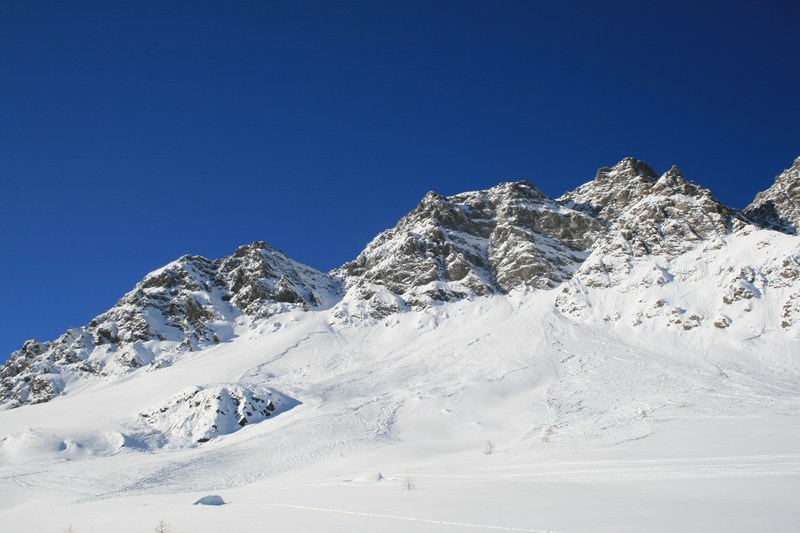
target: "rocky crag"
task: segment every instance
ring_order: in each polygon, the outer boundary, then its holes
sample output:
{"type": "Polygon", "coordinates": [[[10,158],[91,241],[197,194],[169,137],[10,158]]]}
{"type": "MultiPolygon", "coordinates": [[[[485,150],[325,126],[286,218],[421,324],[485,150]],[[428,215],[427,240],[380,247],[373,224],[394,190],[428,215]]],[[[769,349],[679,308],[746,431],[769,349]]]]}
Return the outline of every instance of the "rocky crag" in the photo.
{"type": "Polygon", "coordinates": [[[56,340],[47,342],[27,341],[21,350],[13,353],[0,372],[0,403],[12,407],[27,403],[42,403],[63,392],[66,378],[83,375],[103,376],[126,373],[141,367],[154,369],[170,365],[175,357],[228,340],[235,335],[237,322],[260,320],[293,309],[312,310],[331,306],[339,297],[341,284],[339,280],[296,262],[261,241],[239,248],[230,256],[214,261],[196,256],[185,256],[148,275],[110,309],[82,327],[69,330],[56,340]]]}
{"type": "Polygon", "coordinates": [[[757,194],[753,202],[744,209],[744,213],[755,223],[762,227],[775,229],[786,233],[797,234],[800,227],[800,157],[797,157],[791,167],[776,177],[773,185],[768,189],[757,194]]]}
{"type": "Polygon", "coordinates": [[[358,302],[365,301],[367,314],[377,319],[402,310],[424,308],[438,302],[504,292],[519,288],[548,289],[570,278],[588,254],[588,250],[604,229],[602,224],[590,215],[566,207],[547,197],[527,181],[503,183],[489,190],[465,193],[445,198],[431,191],[416,208],[400,220],[396,226],[378,235],[357,258],[335,272],[345,280],[349,295],[358,302]]]}

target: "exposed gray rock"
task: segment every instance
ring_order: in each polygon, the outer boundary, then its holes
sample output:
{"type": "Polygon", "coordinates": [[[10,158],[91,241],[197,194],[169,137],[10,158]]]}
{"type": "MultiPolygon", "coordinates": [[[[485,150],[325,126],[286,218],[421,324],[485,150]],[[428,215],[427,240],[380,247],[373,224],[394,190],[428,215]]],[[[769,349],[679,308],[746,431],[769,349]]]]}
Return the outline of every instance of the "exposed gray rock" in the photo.
{"type": "Polygon", "coordinates": [[[445,197],[433,192],[428,193],[414,210],[400,220],[396,226],[378,235],[354,261],[346,264],[338,271],[346,280],[350,293],[361,299],[374,301],[368,313],[377,319],[408,305],[418,310],[439,301],[448,301],[493,293],[502,293],[517,288],[549,288],[570,277],[604,226],[588,214],[561,206],[526,181],[501,184],[491,189],[445,197]],[[386,298],[375,299],[377,289],[384,289],[399,297],[400,301],[389,299],[389,309],[384,305],[386,298]]]}
{"type": "Polygon", "coordinates": [[[642,161],[630,157],[624,159],[614,166],[599,169],[595,179],[560,197],[558,201],[567,207],[588,213],[599,218],[610,225],[631,205],[648,194],[659,177],[652,168],[642,161]]]}
{"type": "Polygon", "coordinates": [[[746,216],[756,224],[762,227],[776,230],[791,234],[797,234],[800,229],[800,157],[798,157],[791,167],[776,177],[773,185],[768,189],[757,194],[753,202],[745,208],[744,212],[746,216]]]}
{"type": "MultiPolygon", "coordinates": [[[[555,300],[555,307],[565,314],[580,316],[591,307],[587,288],[613,288],[621,292],[645,290],[649,287],[666,285],[673,282],[675,275],[670,269],[671,260],[694,250],[718,250],[725,246],[725,239],[732,231],[746,227],[741,214],[724,206],[706,189],[685,179],[676,166],[656,179],[647,165],[628,158],[611,169],[601,169],[596,179],[559,199],[569,206],[577,206],[600,217],[608,228],[595,242],[590,254],[577,271],[570,283],[564,285],[555,300]],[[636,279],[631,278],[634,269],[644,266],[636,279]]],[[[698,327],[703,318],[680,312],[667,318],[684,329],[698,327]]],[[[665,307],[658,302],[652,309],[643,313],[642,317],[665,316],[665,307]]],[[[682,271],[681,276],[692,276],[690,271],[682,271]]]]}
{"type": "Polygon", "coordinates": [[[152,448],[171,447],[188,447],[201,445],[219,436],[236,432],[248,425],[262,422],[296,406],[299,402],[278,392],[261,385],[238,383],[228,383],[194,387],[182,391],[152,408],[139,414],[137,421],[129,428],[139,441],[152,448]]]}
{"type": "Polygon", "coordinates": [[[604,216],[614,213],[615,219],[604,219],[610,224],[607,232],[600,237],[592,248],[592,254],[581,267],[578,274],[587,286],[611,286],[629,274],[634,261],[645,256],[675,256],[685,253],[699,245],[720,247],[725,236],[732,231],[734,222],[742,219],[737,211],[725,207],[706,189],[684,178],[675,165],[657,180],[624,170],[634,168],[628,159],[613,168],[622,170],[607,173],[618,179],[624,176],[634,184],[626,188],[623,183],[617,183],[628,192],[609,203],[607,177],[599,175],[600,182],[596,187],[583,186],[577,191],[565,196],[582,198],[582,203],[604,216]],[[592,196],[592,191],[597,192],[597,197],[592,196]]]}
{"type": "Polygon", "coordinates": [[[63,390],[65,379],[83,374],[109,375],[125,373],[140,367],[156,368],[167,365],[176,354],[199,349],[230,339],[234,334],[234,323],[241,316],[256,320],[294,309],[306,310],[333,305],[342,283],[328,275],[298,263],[262,242],[237,248],[231,256],[214,261],[196,256],[185,256],[148,275],[110,309],[83,327],[69,330],[54,342],[29,341],[9,358],[0,371],[0,406],[13,407],[23,404],[48,401],[63,390]]]}
{"type": "Polygon", "coordinates": [[[219,506],[227,504],[222,497],[218,495],[208,495],[200,498],[193,503],[193,505],[204,505],[219,506]]]}

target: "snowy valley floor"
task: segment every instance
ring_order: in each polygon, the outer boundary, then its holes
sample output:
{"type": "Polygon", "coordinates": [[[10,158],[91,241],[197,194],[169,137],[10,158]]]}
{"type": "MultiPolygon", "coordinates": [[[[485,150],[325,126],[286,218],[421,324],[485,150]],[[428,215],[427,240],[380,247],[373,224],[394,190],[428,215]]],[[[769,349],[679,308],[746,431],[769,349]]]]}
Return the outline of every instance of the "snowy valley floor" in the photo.
{"type": "Polygon", "coordinates": [[[192,355],[166,369],[74,385],[69,394],[50,403],[0,412],[0,529],[4,532],[61,532],[70,526],[77,532],[150,532],[161,519],[170,523],[172,532],[262,531],[391,532],[507,531],[600,532],[800,531],[800,377],[795,343],[768,331],[756,336],[747,331],[631,331],[627,324],[589,327],[552,312],[552,303],[520,297],[476,300],[393,317],[375,326],[356,328],[336,323],[325,313],[281,315],[225,344],[192,355]],[[185,388],[222,383],[262,384],[301,403],[276,416],[198,445],[179,431],[186,419],[159,420],[158,436],[141,421],[141,413],[154,410],[185,388]],[[200,496],[219,494],[228,504],[221,506],[192,505],[200,496]]]}
{"type": "Polygon", "coordinates": [[[26,488],[25,475],[2,479],[4,510],[0,515],[4,531],[62,531],[71,524],[76,531],[150,531],[162,519],[170,523],[173,531],[194,532],[269,530],[298,531],[404,531],[431,532],[497,530],[516,531],[612,532],[639,531],[797,531],[800,526],[796,495],[800,489],[800,426],[796,417],[775,417],[764,419],[711,419],[672,423],[646,439],[596,449],[551,451],[528,455],[501,452],[485,456],[478,441],[473,452],[445,455],[406,445],[325,460],[323,465],[278,475],[247,485],[218,491],[229,504],[219,507],[190,505],[206,492],[191,491],[83,500],[66,488],[26,488]]]}

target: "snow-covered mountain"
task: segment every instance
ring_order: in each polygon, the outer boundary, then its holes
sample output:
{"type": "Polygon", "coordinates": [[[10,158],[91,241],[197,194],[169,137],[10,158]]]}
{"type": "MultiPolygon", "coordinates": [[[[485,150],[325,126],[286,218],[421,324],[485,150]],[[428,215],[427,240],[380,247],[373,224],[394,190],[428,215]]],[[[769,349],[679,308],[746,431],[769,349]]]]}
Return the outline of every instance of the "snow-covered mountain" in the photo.
{"type": "Polygon", "coordinates": [[[560,311],[578,316],[580,310],[596,307],[588,296],[588,287],[624,293],[700,281],[710,269],[717,294],[711,299],[720,304],[692,310],[660,298],[624,309],[603,309],[604,318],[631,315],[634,322],[653,315],[652,304],[665,313],[678,313],[669,322],[689,328],[704,324],[729,325],[732,302],[760,300],[769,287],[780,295],[773,304],[779,327],[797,336],[800,297],[797,293],[798,251],[794,241],[763,231],[771,228],[792,235],[799,219],[800,157],[742,213],[722,205],[709,190],[685,179],[675,166],[660,177],[645,163],[628,157],[613,167],[600,169],[595,179],[554,201],[526,181],[503,183],[490,189],[444,197],[432,191],[394,227],[376,236],[356,259],[327,274],[298,263],[262,242],[240,247],[231,256],[213,261],[198,256],[185,256],[148,275],[109,311],[49,342],[28,341],[0,369],[0,404],[5,408],[48,401],[64,391],[68,383],[91,376],[121,375],[143,366],[150,370],[168,366],[183,354],[231,340],[242,331],[274,315],[297,309],[306,311],[333,308],[332,320],[349,324],[354,318],[381,319],[399,312],[424,309],[440,303],[518,290],[546,290],[562,285],[554,304],[560,311]],[[675,272],[676,260],[690,258],[693,262],[675,272]]]}
{"type": "Polygon", "coordinates": [[[344,278],[351,298],[368,303],[368,315],[378,318],[407,309],[422,309],[440,302],[500,293],[523,288],[550,288],[569,278],[585,258],[588,250],[603,228],[597,220],[581,212],[567,208],[547,197],[527,181],[503,183],[489,190],[465,193],[445,198],[433,192],[428,193],[414,210],[400,220],[396,226],[378,235],[355,260],[344,265],[336,273],[344,278]]]}
{"type": "Polygon", "coordinates": [[[104,376],[123,374],[141,367],[155,369],[170,365],[180,354],[199,350],[232,339],[243,325],[294,309],[324,309],[337,301],[342,286],[338,280],[292,260],[262,241],[238,248],[231,256],[214,261],[196,256],[185,256],[149,274],[109,310],[95,318],[86,326],[69,330],[56,340],[42,343],[32,339],[11,356],[0,371],[0,402],[6,407],[45,402],[64,391],[68,383],[91,375],[104,376]]]}
{"type": "Polygon", "coordinates": [[[653,169],[644,162],[631,158],[626,158],[613,167],[604,167],[598,170],[596,176],[593,180],[562,196],[558,201],[573,208],[587,213],[599,219],[607,226],[627,210],[630,205],[645,196],[659,177],[653,169]]]}
{"type": "Polygon", "coordinates": [[[188,255],[148,275],[106,313],[50,342],[29,341],[3,365],[0,397],[0,523],[21,532],[60,530],[72,522],[81,530],[141,531],[165,517],[177,517],[182,531],[215,532],[223,521],[245,531],[268,517],[273,528],[298,531],[418,530],[703,531],[793,530],[800,519],[794,500],[800,473],[800,237],[795,233],[798,160],[743,212],[722,205],[710,191],[685,178],[675,166],[660,176],[643,162],[627,158],[561,198],[550,199],[525,180],[446,197],[431,192],[394,227],[376,236],[355,259],[329,273],[317,272],[259,241],[216,261],[188,255]],[[213,491],[237,502],[209,514],[188,505],[213,491]],[[614,509],[641,508],[641,515],[626,522],[614,509]],[[423,495],[417,500],[402,499],[385,487],[423,495]]]}

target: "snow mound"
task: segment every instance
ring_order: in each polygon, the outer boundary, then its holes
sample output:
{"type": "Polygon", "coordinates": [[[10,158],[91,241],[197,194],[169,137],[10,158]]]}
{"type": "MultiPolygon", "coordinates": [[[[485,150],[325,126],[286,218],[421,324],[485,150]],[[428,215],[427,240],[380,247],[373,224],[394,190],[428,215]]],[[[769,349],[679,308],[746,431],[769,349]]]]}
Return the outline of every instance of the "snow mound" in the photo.
{"type": "Polygon", "coordinates": [[[376,473],[372,472],[359,475],[350,480],[351,484],[362,485],[367,485],[376,484],[385,480],[386,478],[379,472],[376,473]]]}
{"type": "Polygon", "coordinates": [[[87,434],[78,436],[72,435],[66,437],[43,429],[31,428],[26,431],[10,434],[0,438],[0,464],[23,463],[44,461],[79,460],[93,457],[115,455],[121,452],[125,447],[128,440],[126,436],[114,431],[87,434]]]}
{"type": "Polygon", "coordinates": [[[227,504],[222,497],[218,495],[209,495],[202,497],[194,502],[193,505],[200,505],[219,506],[227,504]]]}
{"type": "Polygon", "coordinates": [[[20,462],[31,460],[64,459],[82,455],[82,447],[73,441],[63,439],[55,435],[45,433],[34,429],[28,431],[9,435],[0,440],[0,457],[3,463],[20,462]]]}
{"type": "Polygon", "coordinates": [[[205,443],[218,436],[234,433],[248,425],[261,422],[293,407],[300,402],[262,386],[240,383],[207,385],[197,386],[182,391],[168,399],[158,406],[139,414],[137,424],[145,428],[143,441],[148,442],[151,448],[170,447],[184,447],[205,443]]]}

